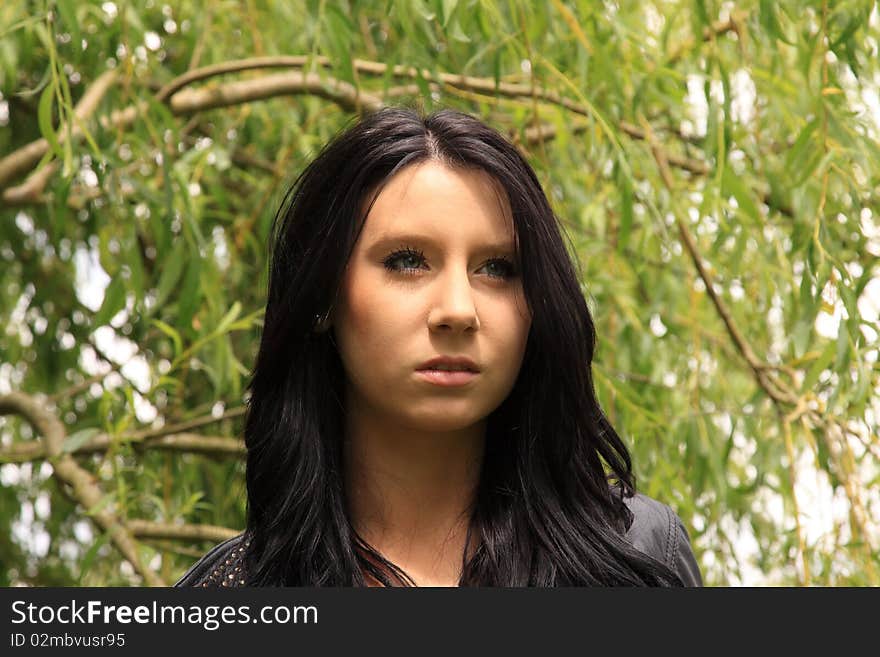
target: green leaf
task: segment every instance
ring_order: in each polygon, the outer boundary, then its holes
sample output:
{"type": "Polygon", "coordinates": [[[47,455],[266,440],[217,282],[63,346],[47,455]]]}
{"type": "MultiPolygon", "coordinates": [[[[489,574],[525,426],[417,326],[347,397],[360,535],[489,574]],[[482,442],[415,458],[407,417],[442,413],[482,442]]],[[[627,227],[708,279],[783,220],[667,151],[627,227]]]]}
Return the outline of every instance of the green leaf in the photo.
{"type": "Polygon", "coordinates": [[[859,417],[864,414],[864,402],[867,398],[871,388],[872,378],[871,365],[860,361],[857,366],[858,376],[855,384],[855,388],[850,398],[850,411],[853,416],[859,417]]]}
{"type": "Polygon", "coordinates": [[[187,499],[183,501],[178,511],[179,514],[186,515],[195,510],[197,506],[204,496],[204,493],[200,491],[196,491],[190,495],[187,499]]]}
{"type": "Polygon", "coordinates": [[[333,57],[334,68],[339,72],[339,77],[343,80],[356,85],[356,81],[351,53],[354,28],[349,18],[334,3],[325,6],[325,17],[326,26],[324,33],[328,41],[328,45],[333,57]]]}
{"type": "Polygon", "coordinates": [[[861,15],[858,14],[851,16],[847,24],[838,37],[837,36],[829,46],[829,49],[833,50],[846,41],[865,23],[865,17],[861,15]]]}
{"type": "Polygon", "coordinates": [[[78,584],[82,585],[84,576],[91,571],[92,565],[100,550],[109,540],[109,534],[105,532],[99,536],[84,555],[82,559],[79,563],[79,569],[78,584]]]}
{"type": "Polygon", "coordinates": [[[618,166],[617,171],[617,185],[620,196],[620,227],[618,236],[617,249],[618,253],[623,253],[629,244],[631,231],[633,223],[633,199],[634,193],[631,181],[622,168],[618,166]]]}
{"type": "Polygon", "coordinates": [[[171,293],[176,287],[183,271],[185,260],[184,254],[187,245],[185,240],[179,238],[176,242],[170,254],[165,258],[158,284],[157,297],[155,304],[149,309],[148,316],[153,314],[157,310],[162,308],[171,293]]]}
{"type": "Polygon", "coordinates": [[[802,391],[810,391],[816,383],[822,372],[826,370],[835,356],[837,346],[834,341],[830,341],[817,359],[813,362],[804,379],[802,386],[802,391]]]}
{"type": "Polygon", "coordinates": [[[404,0],[404,2],[410,2],[413,6],[418,14],[427,22],[433,21],[436,17],[436,12],[432,10],[425,4],[424,0],[404,0]]]}
{"type": "Polygon", "coordinates": [[[103,495],[99,501],[91,507],[85,510],[86,515],[93,516],[101,511],[113,502],[114,498],[114,494],[108,493],[103,495]]]}
{"type": "Polygon", "coordinates": [[[96,428],[86,428],[69,435],[65,440],[62,446],[62,451],[66,453],[73,453],[92,438],[100,433],[100,430],[96,428]]]}
{"type": "Polygon", "coordinates": [[[736,199],[739,209],[747,215],[752,221],[753,225],[757,226],[761,224],[761,214],[753,196],[753,190],[744,185],[739,176],[728,166],[723,171],[721,184],[722,194],[726,197],[732,196],[736,199]]]}
{"type": "Polygon", "coordinates": [[[159,377],[156,381],[154,385],[154,389],[158,389],[167,386],[176,391],[180,389],[182,385],[181,381],[179,379],[165,375],[159,377]]]}
{"type": "Polygon", "coordinates": [[[129,284],[129,288],[135,295],[135,303],[139,305],[144,293],[144,267],[140,244],[137,235],[136,229],[132,225],[129,236],[126,239],[126,247],[127,263],[130,273],[129,284]]]}
{"type": "Polygon", "coordinates": [[[182,340],[178,331],[168,324],[158,319],[152,319],[151,324],[155,326],[165,334],[171,338],[173,342],[175,350],[175,355],[179,355],[182,351],[182,340]]]}
{"type": "Polygon", "coordinates": [[[76,16],[76,3],[71,0],[56,0],[56,5],[58,9],[63,27],[70,34],[74,52],[78,54],[81,53],[81,46],[82,38],[79,26],[79,22],[76,16]]]}
{"type": "Polygon", "coordinates": [[[449,33],[452,38],[456,41],[463,43],[470,43],[471,39],[464,33],[458,20],[454,21],[451,29],[449,33]]]}
{"type": "Polygon", "coordinates": [[[216,328],[212,333],[212,335],[220,335],[226,332],[238,317],[241,311],[241,304],[239,301],[235,301],[231,307],[221,320],[216,328]]]}
{"type": "Polygon", "coordinates": [[[841,372],[848,366],[851,352],[850,347],[849,333],[843,326],[839,326],[836,347],[836,356],[834,366],[834,371],[841,372]]]}
{"type": "Polygon", "coordinates": [[[235,321],[227,327],[229,332],[249,329],[253,327],[257,327],[261,325],[262,316],[264,311],[262,309],[255,311],[244,317],[235,321]]]}
{"type": "Polygon", "coordinates": [[[101,307],[92,320],[92,328],[94,329],[107,324],[117,313],[125,307],[126,297],[126,290],[124,281],[121,276],[116,276],[110,282],[105,291],[104,299],[101,307]]]}
{"type": "Polygon", "coordinates": [[[796,358],[801,358],[808,348],[813,331],[814,319],[810,317],[802,317],[795,325],[791,333],[791,343],[794,350],[794,354],[796,358]]]}
{"type": "Polygon", "coordinates": [[[768,33],[775,39],[790,45],[794,45],[784,33],[776,13],[776,3],[772,0],[760,0],[759,5],[759,19],[761,24],[768,33]]]}
{"type": "Polygon", "coordinates": [[[241,376],[246,377],[250,375],[250,372],[248,368],[232,354],[231,357],[231,364],[235,372],[236,372],[241,376]]]}
{"type": "Polygon", "coordinates": [[[702,28],[710,26],[710,18],[705,4],[705,0],[694,0],[693,4],[694,12],[693,16],[698,20],[697,26],[698,25],[700,29],[696,30],[697,36],[702,36],[702,28]]]}
{"type": "MultiPolygon", "coordinates": [[[[442,0],[442,24],[445,29],[449,22],[457,7],[459,0],[442,0]]],[[[461,29],[459,25],[459,30],[461,29]]]]}
{"type": "Polygon", "coordinates": [[[795,187],[799,187],[809,178],[814,175],[819,178],[824,171],[830,164],[833,159],[838,155],[833,151],[824,152],[821,148],[816,148],[804,162],[797,175],[791,184],[795,187]]]}
{"type": "Polygon", "coordinates": [[[194,254],[188,264],[181,287],[180,293],[178,297],[177,314],[178,321],[185,326],[191,326],[191,322],[201,300],[202,292],[200,288],[201,272],[201,259],[194,254]]]}
{"type": "Polygon", "coordinates": [[[819,119],[813,119],[804,126],[790,149],[786,155],[785,160],[785,169],[792,170],[795,163],[801,161],[805,154],[807,147],[811,145],[812,135],[820,124],[819,119]]]}
{"type": "Polygon", "coordinates": [[[213,391],[215,391],[219,389],[221,385],[220,377],[216,370],[200,359],[194,358],[191,361],[192,370],[204,372],[211,384],[213,391]]]}
{"type": "Polygon", "coordinates": [[[64,154],[58,139],[57,133],[53,125],[53,119],[52,114],[55,98],[55,87],[52,83],[46,86],[41,95],[38,107],[38,124],[41,133],[48,143],[51,151],[57,158],[63,158],[64,154]]]}
{"type": "MultiPolygon", "coordinates": [[[[847,321],[857,325],[860,314],[858,310],[857,302],[857,298],[853,290],[848,286],[842,282],[837,285],[838,292],[846,310],[849,319],[847,321]]],[[[849,331],[853,336],[853,330],[849,331]]]]}
{"type": "Polygon", "coordinates": [[[425,108],[427,112],[433,111],[433,100],[428,81],[423,76],[421,69],[417,69],[415,80],[420,91],[425,108]]]}

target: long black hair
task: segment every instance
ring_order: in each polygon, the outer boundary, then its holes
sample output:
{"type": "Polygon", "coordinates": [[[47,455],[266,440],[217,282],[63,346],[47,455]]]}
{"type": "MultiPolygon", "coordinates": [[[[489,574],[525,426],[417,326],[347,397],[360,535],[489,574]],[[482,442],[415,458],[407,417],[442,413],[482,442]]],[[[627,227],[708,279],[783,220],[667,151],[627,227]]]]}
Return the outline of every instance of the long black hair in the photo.
{"type": "Polygon", "coordinates": [[[598,405],[590,371],[597,335],[558,222],[533,170],[512,144],[493,129],[467,114],[446,109],[425,117],[410,109],[388,108],[366,116],[332,140],[305,169],[288,192],[275,218],[264,326],[252,380],[245,429],[247,452],[247,584],[257,585],[318,586],[365,585],[367,574],[385,585],[412,584],[405,572],[386,560],[354,531],[346,510],[342,457],[345,374],[330,331],[315,331],[316,321],[332,308],[346,266],[369,207],[384,183],[406,166],[433,159],[447,166],[483,170],[505,190],[512,211],[523,289],[532,317],[523,363],[511,393],[488,419],[484,459],[469,529],[475,549],[463,559],[462,586],[655,585],[681,584],[676,575],[661,563],[636,550],[622,536],[633,520],[623,498],[635,494],[630,454],[598,405]]]}

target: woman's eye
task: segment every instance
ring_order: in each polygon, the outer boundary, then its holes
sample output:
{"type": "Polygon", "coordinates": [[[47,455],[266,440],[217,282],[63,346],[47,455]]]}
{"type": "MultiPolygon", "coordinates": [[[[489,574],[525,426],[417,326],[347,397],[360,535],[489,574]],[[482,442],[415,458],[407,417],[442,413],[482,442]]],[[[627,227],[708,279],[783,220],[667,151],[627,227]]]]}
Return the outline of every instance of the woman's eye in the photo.
{"type": "Polygon", "coordinates": [[[513,277],[515,273],[515,268],[513,264],[504,258],[498,258],[489,261],[484,266],[487,270],[488,274],[492,277],[505,279],[513,277]]]}
{"type": "MultiPolygon", "coordinates": [[[[413,249],[402,249],[388,255],[383,262],[386,269],[393,272],[408,274],[414,274],[419,270],[427,268],[426,259],[423,252],[413,249]]],[[[506,258],[493,258],[485,263],[479,270],[484,271],[492,278],[501,279],[510,279],[516,275],[516,266],[506,258]]]]}
{"type": "Polygon", "coordinates": [[[424,255],[420,252],[409,250],[394,252],[384,260],[384,265],[388,270],[395,271],[408,271],[420,269],[424,262],[424,255]]]}

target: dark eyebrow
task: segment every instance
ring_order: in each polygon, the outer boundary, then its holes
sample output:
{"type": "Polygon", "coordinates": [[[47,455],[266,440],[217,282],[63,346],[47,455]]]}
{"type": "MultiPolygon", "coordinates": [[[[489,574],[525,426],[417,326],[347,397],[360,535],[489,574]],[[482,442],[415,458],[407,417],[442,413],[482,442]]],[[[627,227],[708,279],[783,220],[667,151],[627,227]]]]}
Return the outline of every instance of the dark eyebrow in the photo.
{"type": "MultiPolygon", "coordinates": [[[[424,246],[428,246],[436,248],[439,246],[438,241],[429,236],[421,234],[403,233],[383,233],[376,238],[370,248],[377,248],[381,246],[400,246],[405,244],[419,247],[424,246]]],[[[482,244],[479,248],[480,252],[516,253],[515,244],[511,241],[507,241],[500,243],[490,243],[482,244]]]]}

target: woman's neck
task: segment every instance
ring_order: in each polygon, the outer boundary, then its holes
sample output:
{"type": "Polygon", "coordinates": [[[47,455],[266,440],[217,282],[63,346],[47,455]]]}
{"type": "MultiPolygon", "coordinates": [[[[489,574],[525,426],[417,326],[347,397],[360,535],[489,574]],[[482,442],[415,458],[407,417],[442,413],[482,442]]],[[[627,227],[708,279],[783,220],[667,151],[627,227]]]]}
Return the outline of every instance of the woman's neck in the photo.
{"type": "Polygon", "coordinates": [[[485,436],[485,422],[461,430],[440,432],[421,432],[394,426],[365,412],[350,408],[347,417],[344,461],[348,508],[353,526],[361,537],[384,557],[402,569],[419,585],[440,586],[457,585],[460,575],[473,501],[479,479],[485,436]]]}

